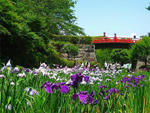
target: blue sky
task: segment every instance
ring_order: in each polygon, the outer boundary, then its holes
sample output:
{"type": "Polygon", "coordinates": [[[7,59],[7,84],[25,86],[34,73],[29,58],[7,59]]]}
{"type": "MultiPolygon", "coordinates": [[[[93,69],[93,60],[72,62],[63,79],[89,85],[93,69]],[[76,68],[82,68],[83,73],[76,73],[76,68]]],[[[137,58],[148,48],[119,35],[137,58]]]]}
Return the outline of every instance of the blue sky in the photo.
{"type": "Polygon", "coordinates": [[[96,36],[103,35],[103,32],[106,32],[107,36],[113,36],[115,32],[116,34],[117,32],[117,36],[126,36],[131,37],[132,34],[136,34],[138,35],[136,36],[147,35],[148,32],[150,32],[150,11],[146,10],[146,8],[149,4],[150,6],[150,0],[78,0],[78,1],[75,8],[75,15],[77,18],[77,25],[78,25],[83,28],[86,34],[92,36],[96,36]]]}

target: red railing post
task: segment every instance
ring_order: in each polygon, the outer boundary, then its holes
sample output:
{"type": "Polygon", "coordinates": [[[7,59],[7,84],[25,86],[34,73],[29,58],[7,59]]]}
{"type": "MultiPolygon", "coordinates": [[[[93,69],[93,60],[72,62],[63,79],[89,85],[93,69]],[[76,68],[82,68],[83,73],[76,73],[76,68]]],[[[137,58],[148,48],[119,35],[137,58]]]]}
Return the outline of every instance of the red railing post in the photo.
{"type": "Polygon", "coordinates": [[[117,37],[115,32],[114,37],[114,42],[117,42],[117,37]]]}

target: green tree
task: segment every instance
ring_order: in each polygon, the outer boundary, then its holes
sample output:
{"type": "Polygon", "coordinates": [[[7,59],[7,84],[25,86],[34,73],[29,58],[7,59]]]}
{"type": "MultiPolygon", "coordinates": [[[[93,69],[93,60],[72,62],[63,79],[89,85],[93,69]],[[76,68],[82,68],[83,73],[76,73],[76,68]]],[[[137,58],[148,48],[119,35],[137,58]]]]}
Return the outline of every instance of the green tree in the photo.
{"type": "Polygon", "coordinates": [[[16,9],[15,5],[13,5],[12,1],[8,0],[0,0],[0,46],[0,59],[4,60],[3,61],[3,62],[7,62],[9,58],[10,59],[13,61],[13,64],[22,65],[22,66],[31,67],[39,66],[40,62],[45,62],[49,64],[58,63],[63,63],[63,61],[60,61],[59,55],[53,47],[52,49],[52,46],[45,43],[44,44],[44,40],[41,38],[39,33],[43,26],[41,20],[32,19],[30,16],[31,23],[28,23],[30,22],[28,19],[28,22],[26,21],[23,16],[16,13],[16,9]],[[55,59],[50,61],[49,60],[49,59],[55,59]]]}
{"type": "Polygon", "coordinates": [[[150,6],[148,6],[147,9],[150,10],[150,6]]]}
{"type": "Polygon", "coordinates": [[[150,37],[143,37],[141,41],[138,42],[131,47],[131,57],[132,63],[134,63],[135,64],[137,60],[144,61],[145,63],[145,67],[147,64],[147,59],[150,54],[150,37]]]}
{"type": "Polygon", "coordinates": [[[100,65],[100,66],[104,67],[104,63],[106,62],[110,62],[111,61],[110,52],[111,54],[111,49],[97,49],[96,52],[97,61],[100,65]]]}
{"type": "Polygon", "coordinates": [[[79,50],[80,49],[76,46],[72,44],[68,44],[64,46],[64,53],[65,51],[68,55],[68,58],[72,56],[75,57],[77,54],[78,56],[79,50]]]}
{"type": "MultiPolygon", "coordinates": [[[[83,29],[81,27],[77,26],[75,22],[76,22],[76,17],[75,17],[73,8],[75,7],[76,1],[70,0],[18,0],[15,2],[14,3],[17,8],[17,10],[18,14],[23,16],[28,23],[29,20],[30,25],[38,24],[40,22],[37,22],[38,19],[35,19],[40,17],[42,21],[43,25],[44,23],[45,28],[44,28],[47,33],[66,35],[80,35],[80,34],[84,35],[83,29]],[[35,21],[32,20],[33,23],[32,24],[29,18],[33,16],[36,21],[35,21]],[[38,23],[35,23],[36,22],[38,23]]],[[[42,24],[38,25],[41,26],[41,25],[42,24]]]]}
{"type": "Polygon", "coordinates": [[[74,34],[78,33],[78,28],[75,30],[72,29],[71,24],[72,26],[76,25],[74,23],[76,19],[74,15],[72,14],[74,13],[73,9],[72,9],[75,4],[76,3],[71,0],[0,0],[0,55],[0,59],[1,59],[5,62],[9,59],[13,60],[13,64],[21,65],[24,66],[29,67],[33,67],[38,66],[41,62],[45,62],[49,64],[57,63],[61,64],[65,64],[68,62],[67,61],[60,58],[59,54],[49,43],[49,37],[53,34],[58,34],[62,33],[67,34],[68,27],[70,27],[71,34],[76,33],[74,34]],[[66,27],[64,32],[61,26],[62,24],[65,28],[66,27]],[[54,60],[49,60],[52,59],[54,60]]]}
{"type": "Polygon", "coordinates": [[[120,63],[122,65],[130,62],[129,50],[125,49],[113,49],[110,56],[111,56],[111,60],[114,62],[120,63]]]}

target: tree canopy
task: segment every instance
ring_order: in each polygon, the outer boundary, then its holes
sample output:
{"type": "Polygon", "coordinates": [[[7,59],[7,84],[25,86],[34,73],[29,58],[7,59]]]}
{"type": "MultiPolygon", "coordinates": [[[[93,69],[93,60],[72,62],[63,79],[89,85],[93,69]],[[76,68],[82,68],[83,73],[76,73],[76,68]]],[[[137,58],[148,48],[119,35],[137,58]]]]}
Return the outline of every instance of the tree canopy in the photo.
{"type": "Polygon", "coordinates": [[[16,5],[17,10],[16,10],[19,15],[23,16],[27,23],[31,29],[32,30],[41,31],[39,30],[43,29],[47,31],[47,33],[66,35],[82,35],[84,34],[83,29],[76,25],[76,23],[75,23],[77,18],[75,17],[73,8],[75,7],[76,1],[70,0],[15,0],[14,3],[15,7],[16,5]]]}
{"type": "Polygon", "coordinates": [[[145,63],[146,66],[147,64],[147,59],[150,54],[150,37],[144,37],[143,39],[132,46],[131,51],[131,59],[133,62],[138,60],[146,62],[145,63]]]}
{"type": "Polygon", "coordinates": [[[150,10],[150,6],[148,6],[147,9],[150,10]]]}
{"type": "Polygon", "coordinates": [[[18,64],[24,66],[36,66],[41,62],[45,62],[50,63],[50,59],[52,64],[53,63],[61,63],[61,62],[58,56],[59,55],[55,50],[49,43],[49,39],[52,33],[53,34],[59,35],[57,34],[65,35],[69,34],[72,35],[79,35],[84,34],[83,29],[78,26],[75,25],[76,17],[74,16],[74,12],[73,8],[75,5],[75,1],[71,0],[0,0],[0,55],[0,59],[5,61],[3,62],[5,62],[9,59],[10,59],[15,63],[13,64],[18,64]]]}
{"type": "Polygon", "coordinates": [[[125,49],[113,49],[110,56],[111,56],[111,60],[116,63],[116,62],[121,64],[122,65],[130,62],[129,54],[129,50],[125,49]]]}

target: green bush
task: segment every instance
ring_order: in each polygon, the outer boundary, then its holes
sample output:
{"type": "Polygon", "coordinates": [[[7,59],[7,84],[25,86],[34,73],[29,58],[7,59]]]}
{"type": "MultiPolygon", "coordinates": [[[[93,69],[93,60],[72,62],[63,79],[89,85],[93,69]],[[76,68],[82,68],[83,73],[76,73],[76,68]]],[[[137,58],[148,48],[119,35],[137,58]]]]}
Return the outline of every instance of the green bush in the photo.
{"type": "Polygon", "coordinates": [[[50,40],[59,41],[61,41],[70,42],[74,44],[78,44],[79,42],[79,37],[77,36],[72,36],[58,35],[51,35],[50,38],[50,40]]]}
{"type": "Polygon", "coordinates": [[[114,62],[117,63],[115,62],[122,64],[129,63],[130,61],[130,57],[131,55],[130,50],[126,49],[97,49],[96,52],[97,61],[100,67],[103,67],[105,62],[114,62]]]}
{"type": "Polygon", "coordinates": [[[92,40],[93,37],[87,36],[81,36],[80,39],[80,44],[91,44],[92,40]]]}
{"type": "Polygon", "coordinates": [[[70,57],[72,56],[75,57],[77,54],[78,56],[79,50],[78,46],[76,46],[72,44],[68,44],[66,45],[65,45],[63,49],[66,54],[67,52],[69,58],[70,57]]]}
{"type": "Polygon", "coordinates": [[[110,55],[111,59],[112,62],[119,63],[122,65],[130,62],[129,51],[130,50],[124,49],[113,49],[110,55]]]}
{"type": "Polygon", "coordinates": [[[62,58],[62,65],[64,66],[73,67],[74,65],[74,61],[69,60],[62,58]]]}
{"type": "Polygon", "coordinates": [[[69,42],[75,44],[91,44],[92,40],[92,37],[88,36],[73,36],[59,35],[50,35],[50,39],[49,37],[50,40],[59,41],[69,42]]]}
{"type": "Polygon", "coordinates": [[[67,44],[72,44],[69,42],[59,41],[55,41],[51,40],[50,43],[51,44],[55,47],[57,51],[61,52],[63,47],[67,44]]]}
{"type": "Polygon", "coordinates": [[[111,60],[111,56],[110,55],[112,50],[110,49],[97,49],[96,52],[97,61],[100,66],[100,67],[104,67],[104,63],[106,62],[110,62],[111,60]]]}
{"type": "Polygon", "coordinates": [[[147,65],[147,58],[150,54],[150,37],[144,37],[143,39],[136,43],[137,44],[132,45],[131,50],[131,59],[133,67],[134,68],[135,68],[137,60],[139,60],[145,62],[145,65],[147,65]]]}

